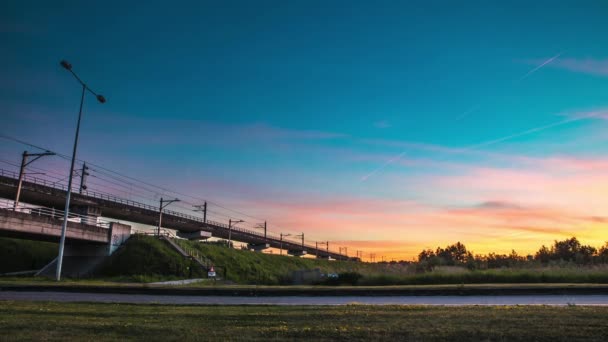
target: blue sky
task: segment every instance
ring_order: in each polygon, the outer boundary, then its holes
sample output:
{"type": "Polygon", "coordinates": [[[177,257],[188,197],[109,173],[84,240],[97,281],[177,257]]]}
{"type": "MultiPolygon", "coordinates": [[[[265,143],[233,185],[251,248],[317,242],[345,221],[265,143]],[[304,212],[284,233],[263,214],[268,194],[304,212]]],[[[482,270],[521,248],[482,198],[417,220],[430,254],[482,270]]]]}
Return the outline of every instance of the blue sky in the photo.
{"type": "MultiPolygon", "coordinates": [[[[568,204],[541,200],[551,196],[540,188],[524,199],[486,185],[479,190],[472,184],[443,184],[446,179],[462,176],[473,183],[479,170],[541,172],[544,177],[553,177],[545,165],[556,160],[599,161],[608,146],[603,132],[605,111],[608,106],[608,48],[601,37],[608,36],[608,3],[601,1],[515,1],[506,3],[475,1],[460,3],[445,1],[295,1],[157,2],[105,3],[8,1],[0,5],[0,34],[4,51],[0,56],[0,107],[3,125],[0,132],[69,154],[78,106],[79,86],[57,63],[65,57],[91,86],[109,99],[104,106],[87,97],[79,156],[118,171],[215,200],[256,216],[269,217],[279,230],[308,228],[318,237],[371,246],[380,245],[390,237],[371,233],[362,222],[384,227],[403,244],[378,250],[397,256],[443,239],[461,239],[483,245],[481,237],[440,232],[424,238],[429,225],[464,227],[466,223],[449,221],[416,223],[415,215],[498,200],[536,209],[572,207],[568,204]],[[328,211],[337,202],[370,211],[367,216],[357,210],[318,212],[309,208],[326,201],[328,211]],[[598,115],[515,136],[519,133],[590,113],[598,115]],[[263,199],[273,198],[282,203],[298,203],[297,208],[286,208],[263,199]],[[464,151],[459,151],[504,137],[509,139],[464,151]],[[340,226],[329,235],[327,227],[340,226]],[[414,210],[402,203],[416,203],[414,210]],[[394,204],[396,212],[384,212],[394,204]]],[[[18,161],[23,146],[6,142],[1,149],[3,160],[18,161]]],[[[559,236],[551,229],[541,238],[548,242],[559,236]]],[[[495,181],[509,184],[515,176],[502,175],[495,181]]],[[[593,202],[591,216],[602,212],[593,202]]],[[[599,242],[597,235],[590,233],[590,241],[599,242]]],[[[477,220],[480,230],[488,227],[477,220]]]]}

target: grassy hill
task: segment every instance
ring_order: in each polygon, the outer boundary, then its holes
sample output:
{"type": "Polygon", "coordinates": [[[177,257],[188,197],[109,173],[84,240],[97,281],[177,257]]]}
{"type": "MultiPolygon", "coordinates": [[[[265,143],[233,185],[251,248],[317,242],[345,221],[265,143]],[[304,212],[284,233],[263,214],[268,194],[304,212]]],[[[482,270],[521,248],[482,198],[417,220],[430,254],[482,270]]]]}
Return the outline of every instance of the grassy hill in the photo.
{"type": "Polygon", "coordinates": [[[169,247],[167,243],[150,236],[134,235],[106,261],[97,272],[97,276],[101,277],[122,278],[126,280],[143,281],[148,281],[170,279],[181,279],[191,277],[201,277],[207,273],[191,261],[185,258],[173,249],[169,247]]]}
{"type": "MultiPolygon", "coordinates": [[[[185,240],[178,240],[178,244],[197,250],[200,254],[213,261],[214,265],[226,267],[226,278],[238,283],[275,284],[292,284],[292,271],[320,269],[321,273],[336,273],[355,272],[363,274],[377,274],[386,272],[381,265],[344,261],[333,261],[310,258],[301,258],[283,255],[257,253],[245,250],[230,249],[222,246],[185,240]]],[[[220,267],[219,271],[223,271],[220,267]]]]}
{"type": "Polygon", "coordinates": [[[58,244],[54,243],[7,238],[0,238],[0,274],[5,273],[40,269],[54,259],[58,253],[58,244]]]}
{"type": "MultiPolygon", "coordinates": [[[[218,275],[222,277],[226,270],[226,279],[236,283],[245,284],[292,284],[291,275],[293,271],[319,269],[323,273],[333,273],[356,272],[364,274],[377,274],[384,273],[380,266],[362,263],[321,260],[306,258],[257,253],[249,251],[233,249],[216,245],[184,240],[175,240],[178,244],[188,249],[197,251],[211,261],[216,268],[218,275]]],[[[122,278],[126,280],[147,281],[151,280],[196,277],[206,277],[206,272],[201,267],[185,258],[168,246],[168,244],[151,236],[136,235],[129,239],[103,266],[97,274],[102,277],[122,278]]]]}

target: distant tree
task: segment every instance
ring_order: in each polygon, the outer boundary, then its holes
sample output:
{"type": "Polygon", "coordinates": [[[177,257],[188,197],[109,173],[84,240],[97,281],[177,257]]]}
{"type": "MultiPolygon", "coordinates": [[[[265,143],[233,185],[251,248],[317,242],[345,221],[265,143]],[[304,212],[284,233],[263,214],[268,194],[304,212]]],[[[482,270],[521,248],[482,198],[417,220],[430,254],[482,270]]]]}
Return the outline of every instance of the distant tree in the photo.
{"type": "Polygon", "coordinates": [[[597,254],[598,257],[600,262],[604,263],[608,263],[608,242],[606,242],[604,246],[600,247],[600,248],[597,254]]]}
{"type": "Polygon", "coordinates": [[[595,263],[608,263],[608,242],[598,250],[594,247],[589,245],[582,245],[576,236],[562,241],[554,241],[554,244],[549,248],[544,245],[533,255],[520,256],[514,249],[508,254],[498,254],[492,252],[486,255],[474,255],[467,250],[465,245],[459,242],[449,245],[444,248],[439,247],[434,251],[430,249],[425,249],[419,253],[416,265],[416,270],[421,271],[425,271],[432,270],[435,266],[444,265],[454,265],[465,266],[470,269],[482,269],[491,268],[512,267],[528,263],[537,262],[544,264],[554,261],[560,261],[573,262],[582,265],[587,265],[595,263]]]}
{"type": "Polygon", "coordinates": [[[450,265],[465,264],[469,259],[473,259],[472,253],[467,250],[465,245],[459,242],[455,243],[457,244],[450,245],[443,249],[438,247],[435,253],[437,257],[439,257],[443,264],[450,265]]]}
{"type": "Polygon", "coordinates": [[[551,255],[552,255],[551,251],[544,245],[542,245],[542,247],[536,252],[535,257],[534,255],[535,260],[539,261],[544,264],[548,263],[551,259],[551,255]]]}
{"type": "Polygon", "coordinates": [[[418,261],[420,262],[422,261],[429,260],[432,258],[436,257],[435,253],[430,249],[426,249],[419,253],[418,257],[418,261]]]}
{"type": "Polygon", "coordinates": [[[561,241],[555,241],[552,250],[552,259],[562,260],[567,261],[574,261],[576,257],[576,254],[580,251],[581,245],[579,241],[574,237],[561,241]]]}
{"type": "Polygon", "coordinates": [[[589,264],[593,263],[594,256],[596,255],[597,251],[597,249],[591,246],[587,245],[581,245],[575,256],[575,262],[579,264],[589,264]]]}

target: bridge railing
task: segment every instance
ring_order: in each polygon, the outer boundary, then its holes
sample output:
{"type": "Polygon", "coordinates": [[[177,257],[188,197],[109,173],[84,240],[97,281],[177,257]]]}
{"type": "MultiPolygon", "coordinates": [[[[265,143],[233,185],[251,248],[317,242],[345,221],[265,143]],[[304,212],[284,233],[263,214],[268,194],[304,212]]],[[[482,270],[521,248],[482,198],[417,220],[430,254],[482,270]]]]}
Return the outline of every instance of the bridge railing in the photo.
{"type": "MultiPolygon", "coordinates": [[[[193,221],[216,228],[221,228],[227,230],[231,229],[233,231],[252,235],[260,239],[264,239],[264,235],[257,231],[236,227],[229,228],[228,224],[223,223],[211,220],[205,220],[200,217],[166,209],[162,211],[164,214],[193,221]]],[[[140,208],[143,209],[157,212],[159,208],[155,206],[131,200],[124,199],[110,194],[90,190],[86,190],[85,194],[90,197],[140,208]]],[[[28,175],[24,175],[24,181],[38,185],[44,186],[67,192],[67,186],[59,183],[28,175]]],[[[18,179],[18,174],[12,171],[0,169],[0,176],[9,177],[14,179],[18,179]]],[[[268,234],[267,238],[272,240],[279,241],[280,237],[273,234],[268,234]]],[[[290,239],[283,239],[283,243],[288,243],[302,245],[298,242],[290,239]]],[[[304,244],[304,248],[316,250],[316,246],[308,244],[304,244]]],[[[323,249],[317,249],[322,253],[328,253],[323,249]]],[[[341,254],[330,250],[329,253],[341,254]]]]}
{"type": "MultiPolygon", "coordinates": [[[[14,202],[7,200],[0,200],[0,210],[8,210],[36,216],[43,216],[63,220],[64,214],[63,210],[59,210],[52,208],[19,203],[16,209],[14,206],[14,202]]],[[[69,212],[68,217],[68,221],[78,223],[87,224],[109,229],[111,222],[103,220],[97,217],[78,214],[69,212]]]]}

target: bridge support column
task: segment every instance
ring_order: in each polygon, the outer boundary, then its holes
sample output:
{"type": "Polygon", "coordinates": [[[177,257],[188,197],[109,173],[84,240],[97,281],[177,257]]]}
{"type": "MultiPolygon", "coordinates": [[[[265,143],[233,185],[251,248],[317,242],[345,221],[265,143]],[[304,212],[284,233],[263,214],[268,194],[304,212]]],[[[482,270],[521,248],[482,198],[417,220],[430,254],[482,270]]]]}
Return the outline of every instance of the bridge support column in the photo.
{"type": "Polygon", "coordinates": [[[297,257],[302,257],[308,253],[304,250],[289,250],[287,251],[288,255],[291,255],[297,257]]]}
{"type": "Polygon", "coordinates": [[[266,249],[270,248],[270,244],[266,243],[250,243],[247,245],[248,249],[258,252],[261,252],[266,249]]]}
{"type": "MultiPolygon", "coordinates": [[[[101,244],[82,242],[72,242],[68,241],[65,246],[62,267],[62,274],[64,277],[77,278],[90,276],[96,269],[130,237],[131,231],[131,227],[120,223],[112,222],[108,231],[108,244],[101,244]]],[[[56,259],[35,274],[38,276],[43,276],[54,277],[57,265],[56,259]]]]}

